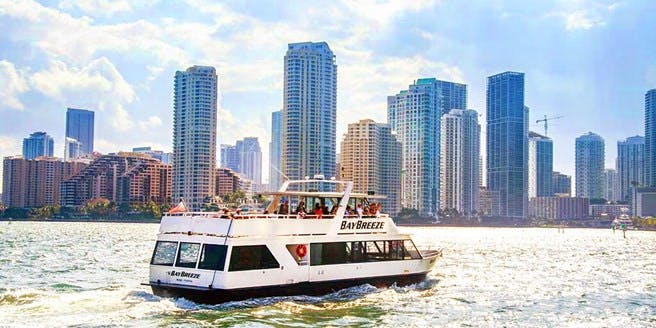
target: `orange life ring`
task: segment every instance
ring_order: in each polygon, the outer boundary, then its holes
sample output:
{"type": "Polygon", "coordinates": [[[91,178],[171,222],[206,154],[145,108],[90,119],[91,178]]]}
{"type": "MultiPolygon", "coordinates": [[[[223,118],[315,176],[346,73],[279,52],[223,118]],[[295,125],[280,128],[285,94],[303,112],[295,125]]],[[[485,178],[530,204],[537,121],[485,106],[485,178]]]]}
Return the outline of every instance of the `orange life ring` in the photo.
{"type": "Polygon", "coordinates": [[[298,257],[301,258],[305,257],[307,254],[307,248],[305,244],[300,244],[296,246],[295,251],[298,257]]]}

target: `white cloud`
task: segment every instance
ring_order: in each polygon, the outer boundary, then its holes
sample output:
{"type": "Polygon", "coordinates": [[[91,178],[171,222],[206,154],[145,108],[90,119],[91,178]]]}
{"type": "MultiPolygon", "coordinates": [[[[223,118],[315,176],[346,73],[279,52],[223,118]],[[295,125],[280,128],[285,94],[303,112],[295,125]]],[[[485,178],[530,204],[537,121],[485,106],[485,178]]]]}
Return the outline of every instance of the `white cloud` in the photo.
{"type": "Polygon", "coordinates": [[[598,1],[589,0],[563,1],[556,2],[556,9],[547,15],[547,17],[557,17],[563,20],[566,30],[570,31],[579,29],[588,30],[593,28],[605,26],[607,16],[611,14],[621,7],[621,3],[612,3],[608,5],[598,1]]]}
{"type": "Polygon", "coordinates": [[[139,122],[139,126],[142,131],[144,130],[148,131],[161,126],[162,124],[162,120],[157,116],[149,116],[147,120],[141,121],[139,122]]]}
{"type": "Polygon", "coordinates": [[[656,86],[656,65],[652,65],[647,68],[647,70],[645,76],[647,83],[650,86],[656,86]]]}
{"type": "Polygon", "coordinates": [[[602,18],[595,14],[587,11],[582,10],[566,14],[565,18],[566,22],[566,29],[569,30],[582,29],[587,30],[597,26],[601,26],[606,25],[602,18]]]}
{"type": "Polygon", "coordinates": [[[27,92],[29,88],[23,72],[17,70],[14,64],[5,60],[0,60],[0,110],[7,109],[14,109],[23,110],[24,106],[19,97],[21,93],[27,92]]]}
{"type": "Polygon", "coordinates": [[[24,1],[7,1],[0,3],[0,15],[25,20],[24,28],[15,32],[14,39],[37,40],[31,43],[53,58],[64,58],[77,64],[82,65],[104,53],[120,53],[128,56],[141,57],[145,54],[152,56],[162,65],[172,64],[181,66],[190,61],[184,49],[166,41],[166,35],[161,27],[157,25],[142,19],[133,22],[102,25],[95,24],[91,18],[84,16],[80,18],[76,18],[67,13],[46,7],[33,1],[24,1]]]}
{"type": "Polygon", "coordinates": [[[76,8],[85,13],[95,16],[111,16],[117,13],[124,13],[132,10],[131,2],[126,0],[64,0],[59,3],[59,8],[66,10],[76,8]]]}
{"type": "Polygon", "coordinates": [[[30,83],[34,90],[38,91],[66,106],[89,106],[93,109],[113,112],[111,122],[112,127],[120,131],[125,131],[134,126],[124,106],[133,102],[136,97],[134,89],[123,77],[112,63],[105,56],[89,62],[86,66],[79,68],[74,66],[70,66],[60,60],[51,60],[47,69],[34,73],[30,78],[30,83]]]}
{"type": "Polygon", "coordinates": [[[94,139],[94,150],[104,154],[112,152],[116,152],[120,150],[128,151],[132,149],[121,149],[121,147],[115,143],[106,139],[98,138],[97,137],[95,141],[94,139]]]}

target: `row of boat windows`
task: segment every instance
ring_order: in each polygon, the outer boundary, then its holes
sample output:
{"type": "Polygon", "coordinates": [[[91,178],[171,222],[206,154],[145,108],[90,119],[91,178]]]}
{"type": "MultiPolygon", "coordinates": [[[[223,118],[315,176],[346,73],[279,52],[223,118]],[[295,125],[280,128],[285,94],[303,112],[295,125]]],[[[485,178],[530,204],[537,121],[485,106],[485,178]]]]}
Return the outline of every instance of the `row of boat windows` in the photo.
{"type": "MultiPolygon", "coordinates": [[[[367,241],[314,243],[310,244],[310,265],[315,266],[336,264],[421,259],[420,254],[411,240],[387,240],[385,241],[367,241]]],[[[227,254],[228,246],[224,245],[206,244],[183,242],[158,241],[151,260],[152,265],[171,266],[209,270],[224,271],[227,254]]],[[[277,268],[281,266],[266,245],[255,245],[251,246],[232,246],[228,271],[242,271],[277,268]]],[[[297,255],[289,253],[292,257],[297,255]]]]}

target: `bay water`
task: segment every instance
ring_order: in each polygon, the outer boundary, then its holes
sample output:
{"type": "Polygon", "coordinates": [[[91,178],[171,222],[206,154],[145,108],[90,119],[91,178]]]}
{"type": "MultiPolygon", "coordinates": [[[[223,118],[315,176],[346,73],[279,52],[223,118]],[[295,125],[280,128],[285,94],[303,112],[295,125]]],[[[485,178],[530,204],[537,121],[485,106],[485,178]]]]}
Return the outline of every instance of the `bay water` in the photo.
{"type": "Polygon", "coordinates": [[[0,222],[0,327],[7,327],[205,326],[270,327],[360,326],[365,327],[397,326],[415,327],[656,327],[656,232],[628,231],[624,239],[620,231],[614,232],[609,229],[568,229],[563,233],[548,228],[479,228],[403,227],[401,231],[412,234],[418,248],[443,249],[444,254],[425,282],[410,286],[378,289],[367,284],[319,297],[272,297],[213,305],[197,304],[187,300],[161,298],[153,295],[150,288],[140,284],[148,281],[148,266],[158,228],[158,224],[33,222],[0,222]]]}

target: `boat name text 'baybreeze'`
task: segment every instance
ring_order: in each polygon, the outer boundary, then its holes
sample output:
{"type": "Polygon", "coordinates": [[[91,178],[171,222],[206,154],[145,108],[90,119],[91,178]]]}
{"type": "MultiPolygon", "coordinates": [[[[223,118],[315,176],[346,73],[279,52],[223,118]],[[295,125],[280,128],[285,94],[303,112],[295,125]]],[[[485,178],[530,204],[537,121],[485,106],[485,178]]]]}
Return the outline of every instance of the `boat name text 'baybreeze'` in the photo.
{"type": "Polygon", "coordinates": [[[361,221],[359,219],[357,222],[353,222],[343,221],[341,223],[340,230],[347,230],[354,229],[358,230],[363,229],[361,230],[370,229],[383,229],[384,227],[384,222],[361,221]]]}
{"type": "Polygon", "coordinates": [[[168,274],[173,277],[180,277],[196,279],[200,277],[200,274],[184,272],[185,271],[179,272],[181,271],[172,271],[168,274]]]}

